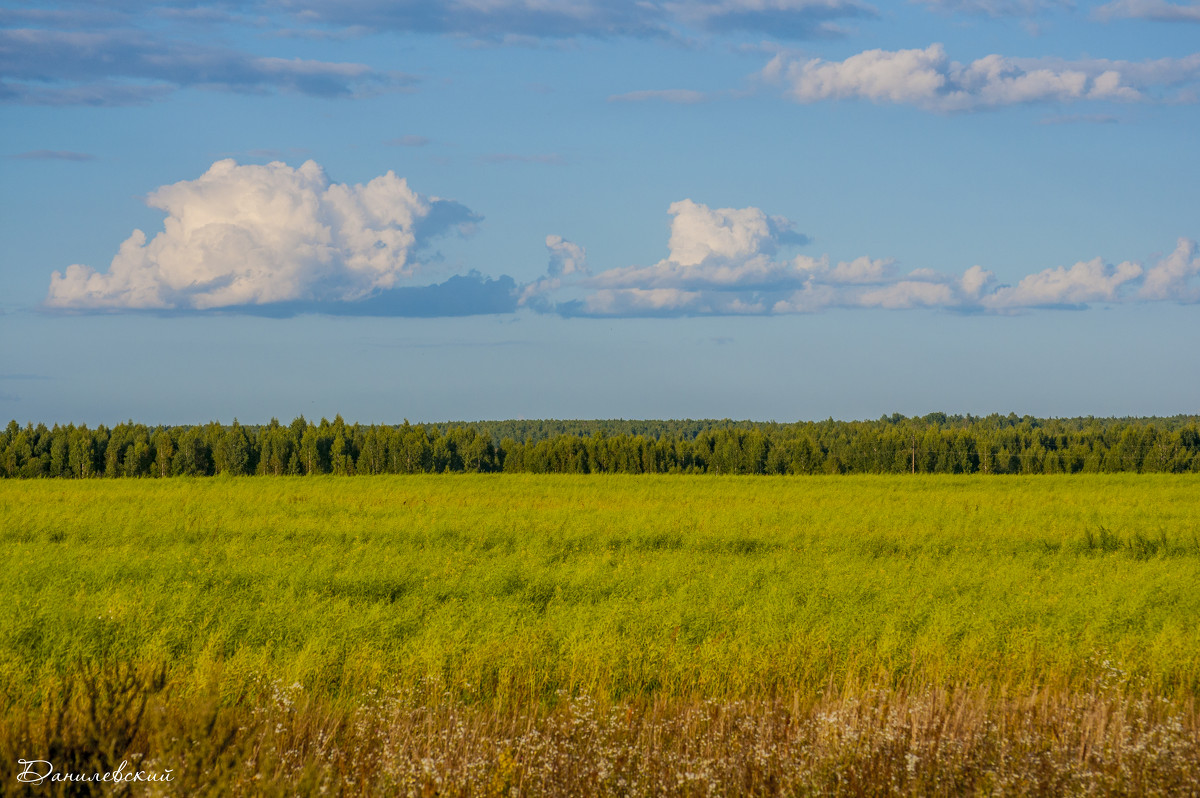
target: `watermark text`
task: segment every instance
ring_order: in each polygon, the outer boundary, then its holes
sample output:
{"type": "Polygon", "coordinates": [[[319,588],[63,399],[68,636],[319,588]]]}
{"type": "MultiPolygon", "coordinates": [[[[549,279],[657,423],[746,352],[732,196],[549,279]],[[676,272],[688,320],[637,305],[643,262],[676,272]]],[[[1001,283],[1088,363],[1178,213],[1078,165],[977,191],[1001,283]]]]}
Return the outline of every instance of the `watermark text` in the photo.
{"type": "Polygon", "coordinates": [[[18,782],[35,785],[44,783],[69,782],[125,783],[140,782],[168,782],[173,780],[172,774],[173,768],[160,771],[131,770],[128,761],[122,761],[115,770],[89,773],[77,773],[57,771],[51,762],[44,760],[33,760],[17,759],[18,766],[23,769],[18,772],[17,777],[18,782]]]}

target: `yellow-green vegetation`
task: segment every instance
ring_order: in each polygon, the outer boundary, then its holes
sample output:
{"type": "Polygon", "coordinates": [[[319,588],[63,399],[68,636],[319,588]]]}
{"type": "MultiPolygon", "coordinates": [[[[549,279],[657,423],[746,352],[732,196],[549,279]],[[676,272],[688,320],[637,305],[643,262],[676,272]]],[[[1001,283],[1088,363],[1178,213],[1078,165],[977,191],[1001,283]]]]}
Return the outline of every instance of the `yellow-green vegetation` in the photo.
{"type": "MultiPolygon", "coordinates": [[[[1065,760],[1083,766],[1113,733],[1112,717],[1128,715],[1130,733],[1170,727],[1183,742],[1183,774],[1197,761],[1195,698],[1200,692],[1200,477],[1193,475],[1081,475],[1062,477],[757,477],[456,475],[422,476],[0,482],[0,694],[10,713],[28,715],[23,740],[49,739],[55,732],[42,715],[79,676],[116,663],[134,663],[148,686],[165,666],[168,700],[159,713],[200,718],[199,705],[253,714],[302,702],[311,755],[365,712],[381,724],[429,724],[461,712],[507,727],[471,778],[515,778],[527,769],[516,740],[530,728],[514,718],[546,718],[547,735],[584,701],[599,705],[600,731],[633,746],[661,711],[685,725],[730,712],[778,742],[790,738],[807,757],[824,744],[834,759],[813,764],[825,777],[868,748],[838,749],[821,724],[848,705],[903,709],[850,713],[879,734],[905,718],[912,747],[929,740],[920,707],[941,702],[945,735],[954,723],[1005,739],[994,719],[1033,717],[1019,746],[997,748],[999,761],[1032,740],[1077,740],[1065,760]],[[1094,735],[1083,728],[1088,706],[1102,715],[1094,735]],[[946,709],[947,695],[960,697],[967,710],[946,709]]],[[[928,782],[904,781],[926,754],[908,746],[894,751],[896,790],[933,791],[928,782]]],[[[987,792],[1001,771],[977,770],[961,790],[987,792]]]]}
{"type": "Polygon", "coordinates": [[[432,681],[466,699],[502,702],[552,701],[562,691],[620,698],[647,694],[696,697],[763,696],[886,675],[891,682],[1085,686],[1097,678],[1114,678],[1167,695],[1200,689],[1200,480],[1192,476],[1124,476],[1010,479],[909,477],[801,479],[491,476],[359,478],[0,483],[0,604],[0,674],[7,683],[24,683],[102,656],[170,664],[176,676],[221,674],[232,688],[243,678],[266,676],[332,696],[432,681]]]}

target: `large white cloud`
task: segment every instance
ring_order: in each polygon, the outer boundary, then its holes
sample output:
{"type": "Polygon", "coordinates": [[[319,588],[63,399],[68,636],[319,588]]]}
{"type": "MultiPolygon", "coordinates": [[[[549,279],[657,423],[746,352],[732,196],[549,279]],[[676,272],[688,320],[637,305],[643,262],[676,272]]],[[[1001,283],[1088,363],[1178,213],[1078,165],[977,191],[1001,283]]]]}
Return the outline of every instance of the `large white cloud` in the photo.
{"type": "Polygon", "coordinates": [[[57,308],[122,308],[197,309],[298,300],[327,301],[357,300],[379,289],[393,288],[414,275],[418,265],[414,255],[423,239],[445,227],[468,222],[471,215],[462,206],[421,196],[390,171],[363,185],[332,184],[320,166],[311,160],[295,169],[279,161],[263,165],[239,165],[233,160],[218,161],[201,177],[162,187],[150,195],[147,203],[168,213],[163,230],[151,239],[138,229],[123,243],[106,273],[78,264],[52,276],[46,305],[57,308]]]}
{"type": "Polygon", "coordinates": [[[967,64],[951,61],[941,43],[922,49],[864,51],[837,62],[818,59],[798,60],[783,53],[774,57],[761,74],[768,80],[785,83],[789,97],[801,103],[857,98],[875,102],[910,105],[932,111],[953,112],[1037,102],[1110,101],[1130,102],[1158,100],[1169,87],[1200,82],[1200,55],[1136,62],[1102,60],[1020,59],[991,54],[967,64]]]}

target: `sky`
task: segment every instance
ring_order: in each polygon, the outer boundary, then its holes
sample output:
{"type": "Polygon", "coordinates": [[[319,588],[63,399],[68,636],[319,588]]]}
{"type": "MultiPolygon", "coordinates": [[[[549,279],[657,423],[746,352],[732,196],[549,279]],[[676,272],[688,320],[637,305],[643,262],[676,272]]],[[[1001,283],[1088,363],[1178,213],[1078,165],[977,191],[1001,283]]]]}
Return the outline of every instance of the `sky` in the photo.
{"type": "Polygon", "coordinates": [[[1138,416],[1200,412],[1200,0],[916,0],[888,3],[859,0],[457,0],[453,2],[362,0],[0,0],[0,417],[36,422],[180,424],[342,416],[366,423],[524,418],[727,418],[785,421],[929,413],[1138,416]]]}

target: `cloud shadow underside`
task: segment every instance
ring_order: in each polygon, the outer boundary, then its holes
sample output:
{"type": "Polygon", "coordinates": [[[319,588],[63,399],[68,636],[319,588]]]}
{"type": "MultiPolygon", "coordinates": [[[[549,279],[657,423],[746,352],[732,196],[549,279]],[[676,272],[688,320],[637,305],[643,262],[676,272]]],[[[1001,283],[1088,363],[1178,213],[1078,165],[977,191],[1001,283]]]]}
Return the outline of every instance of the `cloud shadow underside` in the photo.
{"type": "Polygon", "coordinates": [[[517,308],[516,283],[510,276],[486,277],[475,270],[465,275],[455,275],[442,283],[425,286],[403,287],[383,291],[362,300],[351,302],[294,301],[255,305],[246,305],[221,308],[221,312],[280,318],[309,314],[336,316],[432,318],[514,313],[517,308]]]}

